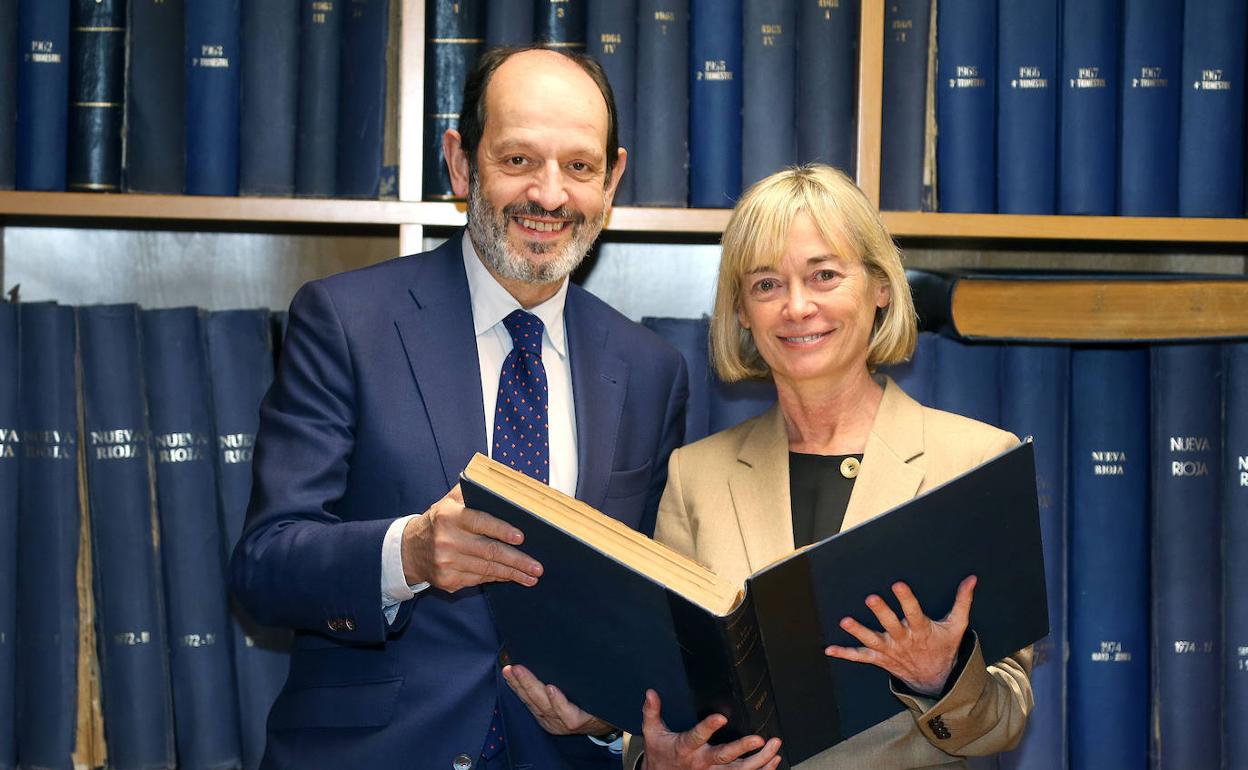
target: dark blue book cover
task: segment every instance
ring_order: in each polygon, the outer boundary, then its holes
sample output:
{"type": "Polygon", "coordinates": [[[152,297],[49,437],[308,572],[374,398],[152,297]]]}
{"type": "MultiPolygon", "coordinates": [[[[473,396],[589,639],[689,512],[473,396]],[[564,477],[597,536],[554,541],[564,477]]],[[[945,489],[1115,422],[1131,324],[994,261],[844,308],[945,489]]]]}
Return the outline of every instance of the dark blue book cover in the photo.
{"type": "MultiPolygon", "coordinates": [[[[855,177],[856,107],[858,48],[860,2],[856,0],[841,0],[831,3],[814,0],[795,0],[798,4],[797,19],[796,114],[796,162],[822,162],[844,170],[851,178],[855,177]]],[[[918,85],[924,87],[926,67],[918,85]]],[[[898,4],[888,3],[888,14],[898,4]]],[[[747,63],[746,74],[748,86],[750,71],[747,63]]]]}
{"type": "Polygon", "coordinates": [[[587,0],[587,52],[602,65],[612,89],[617,111],[619,145],[629,153],[628,164],[614,198],[615,205],[632,205],[634,199],[633,186],[636,173],[631,164],[636,132],[637,15],[638,0],[587,0]]]}
{"type": "Polygon", "coordinates": [[[937,148],[937,194],[939,211],[967,213],[991,213],[995,211],[996,193],[995,143],[997,42],[997,6],[993,0],[940,0],[937,25],[938,48],[936,90],[937,148]]]}
{"type": "Polygon", "coordinates": [[[332,197],[336,191],[338,120],[340,105],[340,88],[342,24],[343,8],[341,2],[327,3],[320,0],[299,0],[300,56],[297,109],[295,185],[297,195],[308,197],[332,197]]]}
{"type": "Polygon", "coordinates": [[[17,547],[19,558],[17,609],[18,626],[17,723],[18,766],[68,770],[74,767],[78,697],[79,596],[77,578],[81,524],[74,309],[45,303],[19,305],[21,448],[17,547]]]}
{"type": "Polygon", "coordinates": [[[1178,210],[1178,156],[1180,91],[1180,48],[1182,41],[1183,0],[1123,0],[1123,69],[1121,83],[1121,109],[1118,214],[1126,216],[1175,216],[1178,210]]]}
{"type": "Polygon", "coordinates": [[[124,109],[126,0],[73,0],[72,19],[68,156],[68,189],[75,191],[117,192],[121,189],[123,113],[124,109]]]}
{"type": "Polygon", "coordinates": [[[1033,647],[1035,655],[1031,678],[1035,704],[1019,747],[1000,755],[1000,767],[1012,770],[1063,770],[1066,766],[1067,751],[1066,730],[1066,546],[1070,348],[1063,346],[1012,345],[1002,348],[1002,427],[1020,437],[1034,437],[1037,489],[1045,567],[1050,634],[1033,647]]]}
{"type": "Polygon", "coordinates": [[[1001,426],[1001,399],[1002,345],[988,343],[969,343],[938,335],[936,342],[935,378],[932,395],[933,407],[962,415],[995,426],[1001,426]]]}
{"type": "Polygon", "coordinates": [[[1224,603],[1225,694],[1224,699],[1224,767],[1230,768],[1248,767],[1248,733],[1241,728],[1248,719],[1248,343],[1240,342],[1224,345],[1224,422],[1222,511],[1223,515],[1224,565],[1223,577],[1224,603]]]}
{"type": "Polygon", "coordinates": [[[186,0],[186,194],[232,196],[238,193],[240,67],[240,0],[186,0]]]}
{"type": "Polygon", "coordinates": [[[1098,770],[1111,767],[1148,767],[1149,731],[1149,350],[1142,348],[1099,349],[1079,347],[1071,352],[1068,625],[1069,640],[1068,691],[1069,756],[1071,770],[1098,770]]]}
{"type": "Polygon", "coordinates": [[[1153,655],[1155,664],[1153,754],[1161,770],[1221,767],[1221,620],[1221,512],[1219,506],[1222,414],[1221,347],[1217,345],[1158,345],[1151,350],[1152,412],[1153,602],[1153,655]]]}
{"type": "Polygon", "coordinates": [[[433,200],[447,200],[455,198],[442,149],[442,140],[446,130],[458,128],[466,79],[483,49],[485,10],[483,0],[432,0],[426,5],[425,106],[423,176],[423,198],[433,200]]]}
{"type": "Polygon", "coordinates": [[[346,0],[342,23],[341,76],[336,179],[337,197],[374,199],[395,193],[392,183],[383,192],[383,139],[385,128],[388,79],[398,74],[387,66],[393,59],[388,50],[391,11],[398,7],[390,0],[346,0]]]}
{"type": "MultiPolygon", "coordinates": [[[[270,318],[267,310],[233,310],[210,313],[204,320],[216,436],[217,485],[226,552],[230,552],[240,538],[251,489],[251,463],[258,422],[259,405],[273,377],[274,367],[270,318]]],[[[259,626],[237,602],[231,602],[232,640],[238,696],[243,768],[257,770],[263,755],[267,715],[285,680],[289,665],[290,630],[259,626]]]]}
{"type": "Polygon", "coordinates": [[[997,212],[1013,214],[1053,214],[1056,209],[1058,30],[1059,0],[1001,0],[999,7],[997,135],[997,212]]]}
{"type": "Polygon", "coordinates": [[[124,173],[126,190],[137,192],[181,194],[185,186],[185,86],[186,70],[184,57],[185,23],[185,0],[131,0],[129,26],[126,123],[124,173]]]}
{"type": "Polygon", "coordinates": [[[678,350],[685,359],[689,374],[689,396],[686,409],[686,427],[683,441],[687,444],[707,436],[709,431],[709,408],[711,384],[715,377],[710,367],[708,344],[708,323],[706,319],[660,318],[648,317],[642,319],[642,323],[678,350]]]}
{"type": "Polygon", "coordinates": [[[534,0],[534,39],[544,45],[580,51],[585,49],[586,39],[586,0],[534,0]]]}
{"type": "Polygon", "coordinates": [[[299,0],[243,0],[241,22],[241,49],[239,155],[239,190],[242,195],[292,196],[295,188],[295,140],[299,66],[299,0]]]}
{"type": "Polygon", "coordinates": [[[1240,217],[1244,215],[1244,125],[1245,38],[1248,33],[1248,4],[1240,0],[1195,0],[1185,3],[1183,26],[1182,85],[1179,154],[1179,213],[1183,216],[1210,217],[1240,217]]]}
{"type": "Polygon", "coordinates": [[[929,37],[932,5],[931,0],[895,0],[886,5],[883,65],[880,189],[880,206],[882,210],[919,210],[923,208],[924,189],[923,176],[927,95],[929,37]]]}
{"type": "Polygon", "coordinates": [[[934,399],[939,336],[936,332],[925,331],[918,334],[915,350],[910,360],[882,368],[882,372],[893,378],[896,384],[913,399],[925,406],[934,407],[934,399]]]}
{"type": "MultiPolygon", "coordinates": [[[[16,109],[17,57],[13,55],[0,57],[0,190],[13,188],[15,183],[16,109]]],[[[0,0],[0,51],[16,51],[17,39],[17,0],[0,0]]]]}
{"type": "Polygon", "coordinates": [[[629,149],[629,174],[634,177],[634,204],[641,206],[683,207],[687,205],[689,194],[689,80],[684,76],[689,58],[689,0],[638,0],[636,107],[636,147],[629,149]]]}
{"type": "Polygon", "coordinates": [[[77,313],[82,366],[86,464],[104,720],[110,766],[123,770],[175,767],[173,719],[161,578],[158,529],[150,465],[150,438],[142,374],[137,304],[81,307],[77,313]]]}
{"type": "MultiPolygon", "coordinates": [[[[534,40],[534,0],[490,0],[486,4],[485,37],[486,47],[507,46],[529,46],[534,40]]],[[[434,0],[427,4],[432,5],[434,0]]]]}
{"type": "MultiPolygon", "coordinates": [[[[743,64],[740,73],[742,79],[741,158],[741,183],[744,188],[797,161],[795,107],[802,115],[802,123],[818,121],[823,135],[835,133],[837,125],[811,113],[811,105],[796,104],[798,45],[797,0],[744,0],[743,64]]],[[[824,84],[833,77],[845,77],[844,71],[819,72],[824,84]]],[[[815,87],[807,89],[813,93],[823,91],[815,87]]],[[[808,80],[815,74],[807,71],[808,80]]]]}
{"type": "Polygon", "coordinates": [[[690,8],[690,81],[689,88],[690,206],[700,208],[730,208],[742,192],[742,41],[743,13],[742,0],[692,0],[690,8]]]}
{"type": "Polygon", "coordinates": [[[0,769],[14,770],[17,760],[16,733],[17,652],[16,647],[18,583],[18,500],[21,444],[19,434],[21,411],[19,396],[19,344],[18,305],[0,302],[0,769]]]}
{"type": "Polygon", "coordinates": [[[66,186],[70,56],[70,0],[19,0],[17,7],[17,70],[16,93],[16,189],[61,192],[66,186]]]}
{"type": "Polygon", "coordinates": [[[226,556],[218,514],[211,398],[198,309],[192,308],[141,311],[141,327],[144,367],[157,487],[171,663],[178,765],[186,769],[236,768],[240,762],[238,707],[231,664],[229,611],[224,571],[226,556]]]}
{"type": "Polygon", "coordinates": [[[1058,214],[1111,215],[1116,212],[1118,115],[1121,17],[1118,0],[1064,0],[1062,16],[1060,121],[1059,125],[1058,214]]]}

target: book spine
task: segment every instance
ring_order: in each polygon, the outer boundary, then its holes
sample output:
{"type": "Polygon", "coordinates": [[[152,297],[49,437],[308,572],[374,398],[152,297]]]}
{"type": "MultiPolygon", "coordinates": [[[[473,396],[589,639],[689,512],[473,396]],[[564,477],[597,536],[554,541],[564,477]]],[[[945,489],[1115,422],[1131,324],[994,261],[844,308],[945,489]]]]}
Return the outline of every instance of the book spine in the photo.
{"type": "Polygon", "coordinates": [[[918,336],[914,353],[909,360],[882,368],[906,394],[924,406],[933,407],[938,349],[938,335],[930,331],[921,331],[918,336]]]}
{"type": "Polygon", "coordinates": [[[1069,591],[1068,633],[1071,647],[1068,669],[1070,767],[1076,770],[1111,767],[1146,767],[1148,763],[1149,693],[1148,544],[1148,350],[1078,348],[1071,352],[1069,591]]]}
{"type": "Polygon", "coordinates": [[[1044,558],[1050,634],[1034,645],[1035,655],[1031,678],[1036,703],[1019,747],[1000,756],[1000,766],[1009,770],[1064,770],[1067,764],[1066,719],[1066,544],[1070,349],[1063,346],[1011,345],[1002,350],[1002,426],[1019,437],[1032,436],[1034,440],[1037,490],[1044,558]]]}
{"type": "Polygon", "coordinates": [[[685,444],[691,443],[709,435],[709,402],[712,373],[709,364],[708,341],[708,322],[704,319],[692,319],[647,317],[642,319],[642,324],[657,334],[674,347],[682,354],[688,367],[689,381],[689,392],[686,408],[685,444]]]}
{"type": "Polygon", "coordinates": [[[239,192],[245,195],[292,196],[295,188],[295,141],[299,64],[299,0],[246,0],[242,6],[241,27],[241,56],[239,154],[239,192]]]}
{"type": "Polygon", "coordinates": [[[19,422],[22,413],[19,397],[19,344],[18,305],[0,302],[0,769],[11,770],[17,766],[16,726],[17,660],[18,537],[20,455],[22,447],[19,435],[19,422]]]}
{"type": "MultiPolygon", "coordinates": [[[[796,139],[795,106],[803,111],[803,123],[818,121],[823,134],[831,135],[836,124],[828,121],[826,114],[810,112],[823,105],[797,105],[795,100],[797,56],[797,0],[744,0],[744,24],[742,66],[741,171],[743,187],[747,187],[776,171],[795,162],[797,158],[796,139]]],[[[826,82],[832,72],[813,70],[806,75],[826,82]]]]}
{"type": "MultiPolygon", "coordinates": [[[[616,106],[619,145],[631,153],[634,147],[636,131],[637,9],[637,0],[588,0],[587,15],[587,52],[601,64],[611,85],[616,106]]],[[[614,198],[614,205],[631,205],[634,199],[633,184],[635,172],[628,172],[626,168],[614,198]]]]}
{"type": "Polygon", "coordinates": [[[730,208],[741,193],[742,29],[742,0],[691,0],[689,114],[690,138],[690,206],[700,208],[730,208]]]}
{"type": "Polygon", "coordinates": [[[999,8],[999,37],[997,125],[997,212],[1013,214],[1053,214],[1056,209],[1056,164],[1058,44],[1058,0],[1001,0],[999,8]]]}
{"type": "Polygon", "coordinates": [[[231,668],[227,596],[224,569],[226,556],[218,518],[210,398],[198,312],[195,308],[141,311],[141,334],[156,476],[172,676],[178,766],[196,768],[237,767],[240,761],[238,709],[231,668]]]}
{"type": "Polygon", "coordinates": [[[79,602],[77,572],[81,526],[80,516],[76,352],[73,308],[44,303],[20,305],[20,358],[21,446],[17,548],[19,561],[17,606],[18,638],[17,746],[19,766],[66,770],[72,769],[78,717],[79,602]]]}
{"type": "Polygon", "coordinates": [[[534,23],[534,0],[491,0],[486,4],[485,39],[487,48],[499,46],[525,46],[533,43],[534,23]]]}
{"type": "Polygon", "coordinates": [[[66,151],[69,93],[70,0],[18,0],[17,14],[16,153],[16,188],[25,190],[60,191],[65,190],[67,160],[66,151]]]}
{"type": "Polygon", "coordinates": [[[923,176],[928,69],[928,45],[931,17],[931,0],[896,0],[886,5],[883,65],[880,190],[880,206],[882,210],[920,210],[923,206],[923,176]]]}
{"type": "Polygon", "coordinates": [[[126,16],[125,0],[74,0],[72,12],[71,61],[68,158],[68,189],[75,191],[117,192],[121,185],[122,127],[123,123],[126,16]]]}
{"type": "Polygon", "coordinates": [[[1222,511],[1225,561],[1223,571],[1224,609],[1225,689],[1223,730],[1226,768],[1248,767],[1248,733],[1241,728],[1248,716],[1248,600],[1244,597],[1248,583],[1248,343],[1225,344],[1224,373],[1224,450],[1222,511]]]}
{"type": "Polygon", "coordinates": [[[1221,348],[1216,345],[1156,346],[1151,351],[1152,400],[1153,610],[1153,658],[1155,663],[1153,753],[1161,770],[1202,767],[1221,768],[1221,519],[1219,501],[1221,442],[1221,348]]]}
{"type": "Polygon", "coordinates": [[[185,84],[186,70],[184,61],[185,17],[184,0],[131,0],[130,7],[124,176],[127,190],[137,192],[181,194],[185,186],[185,84]]]}
{"type": "Polygon", "coordinates": [[[375,199],[381,197],[382,171],[382,144],[386,111],[387,79],[397,73],[387,72],[388,26],[392,0],[348,0],[344,7],[342,39],[341,75],[336,184],[338,197],[375,199]]]}
{"type": "Polygon", "coordinates": [[[172,712],[158,548],[159,541],[150,464],[150,440],[142,382],[137,305],[102,305],[82,308],[77,312],[82,364],[86,462],[104,712],[110,766],[124,770],[175,767],[172,712]]]}
{"type": "Polygon", "coordinates": [[[1180,76],[1180,48],[1182,41],[1182,0],[1125,0],[1123,7],[1123,67],[1121,92],[1120,159],[1118,198],[1118,214],[1126,216],[1175,216],[1178,211],[1178,169],[1180,76]]]}
{"type": "MultiPolygon", "coordinates": [[[[216,437],[217,486],[227,554],[241,537],[251,486],[252,456],[258,424],[258,407],[273,378],[274,364],[270,317],[266,310],[236,310],[208,313],[204,323],[216,437]]],[[[258,625],[236,601],[231,604],[234,663],[238,693],[243,768],[258,769],[263,755],[267,715],[285,681],[289,665],[290,631],[258,625]]]]}
{"type": "Polygon", "coordinates": [[[630,150],[629,164],[634,178],[634,203],[644,206],[685,207],[689,193],[689,80],[683,76],[689,57],[689,0],[638,0],[638,46],[636,88],[636,151],[630,150]]]}
{"type": "Polygon", "coordinates": [[[959,414],[995,426],[1001,425],[1001,394],[1002,346],[995,344],[969,343],[941,336],[936,341],[935,381],[932,396],[935,408],[959,414]]]}
{"type": "Polygon", "coordinates": [[[1119,81],[1119,39],[1120,15],[1117,0],[1065,0],[1062,12],[1062,53],[1059,144],[1059,191],[1058,214],[1113,215],[1115,211],[1119,81]]]}
{"type": "MultiPolygon", "coordinates": [[[[797,23],[796,82],[796,160],[801,163],[820,162],[842,169],[851,177],[855,177],[856,114],[855,103],[857,76],[860,3],[856,0],[841,0],[835,4],[814,0],[798,0],[797,23]]],[[[897,3],[890,3],[887,12],[892,17],[897,3]]],[[[749,86],[751,69],[747,63],[745,75],[749,86]]]]}
{"type": "Polygon", "coordinates": [[[758,620],[754,611],[753,598],[747,593],[746,598],[734,612],[721,620],[722,648],[728,653],[728,679],[731,689],[733,702],[742,705],[742,711],[731,715],[729,723],[722,728],[724,737],[734,736],[758,735],[763,738],[780,737],[780,728],[775,695],[768,667],[768,660],[758,620]]]}
{"type": "Polygon", "coordinates": [[[534,0],[534,37],[536,41],[548,47],[563,48],[584,52],[586,44],[586,0],[534,0]]]}
{"type": "Polygon", "coordinates": [[[441,200],[455,198],[442,149],[442,137],[447,130],[458,128],[467,76],[482,51],[484,16],[483,3],[478,0],[467,2],[451,0],[434,0],[427,4],[426,76],[423,184],[423,198],[441,200]]]}
{"type": "MultiPolygon", "coordinates": [[[[16,165],[16,88],[18,73],[17,57],[13,55],[0,57],[0,190],[13,189],[15,184],[16,165]]],[[[0,51],[17,51],[17,0],[0,0],[0,51]]]]}
{"type": "Polygon", "coordinates": [[[336,189],[337,154],[340,96],[340,58],[343,6],[342,0],[300,0],[300,59],[297,108],[295,189],[298,195],[306,197],[332,197],[336,189]]]}
{"type": "Polygon", "coordinates": [[[186,194],[232,196],[238,194],[239,135],[239,96],[240,0],[186,0],[186,194]]]}
{"type": "Polygon", "coordinates": [[[1184,3],[1181,119],[1179,147],[1179,213],[1183,216],[1214,217],[1241,217],[1244,213],[1244,125],[1245,34],[1248,27],[1248,5],[1240,0],[1207,0],[1184,3]]]}
{"type": "Polygon", "coordinates": [[[995,152],[997,7],[993,0],[940,0],[937,24],[938,43],[936,112],[937,128],[937,177],[939,210],[966,213],[991,213],[995,211],[996,185],[995,152]]]}
{"type": "Polygon", "coordinates": [[[716,374],[712,371],[708,415],[708,433],[715,433],[726,429],[758,415],[770,408],[776,402],[776,393],[774,383],[769,380],[752,380],[727,383],[720,380],[716,374]]]}

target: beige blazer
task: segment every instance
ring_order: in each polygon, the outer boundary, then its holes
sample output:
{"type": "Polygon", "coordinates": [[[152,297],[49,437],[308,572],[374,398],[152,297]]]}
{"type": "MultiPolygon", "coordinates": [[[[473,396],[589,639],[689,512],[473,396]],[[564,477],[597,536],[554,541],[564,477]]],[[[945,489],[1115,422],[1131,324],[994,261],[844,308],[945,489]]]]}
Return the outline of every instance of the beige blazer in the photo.
{"type": "MultiPolygon", "coordinates": [[[[660,506],[655,538],[700,562],[721,575],[737,581],[794,550],[789,491],[788,442],[779,406],[756,418],[677,450],[670,456],[668,481],[660,506]]],[[[798,765],[802,770],[965,768],[961,756],[990,754],[1012,748],[1021,736],[1032,702],[1030,648],[986,666],[977,642],[971,658],[947,696],[939,700],[896,694],[908,710],[798,765]],[[932,729],[943,722],[942,739],[932,729]]],[[[850,498],[842,529],[852,527],[962,473],[1018,443],[1012,434],[966,418],[921,406],[885,376],[883,398],[864,451],[863,461],[850,498]]],[[[640,737],[628,746],[624,767],[634,768],[642,753],[640,737]]]]}

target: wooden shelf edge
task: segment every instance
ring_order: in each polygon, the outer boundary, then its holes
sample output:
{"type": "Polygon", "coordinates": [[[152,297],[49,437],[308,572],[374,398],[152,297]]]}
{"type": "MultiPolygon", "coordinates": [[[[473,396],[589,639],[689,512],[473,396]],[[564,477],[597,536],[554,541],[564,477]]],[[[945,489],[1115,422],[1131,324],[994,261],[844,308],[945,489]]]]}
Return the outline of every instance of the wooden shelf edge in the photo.
{"type": "Polygon", "coordinates": [[[1225,219],[1203,218],[972,214],[882,211],[884,223],[895,237],[908,237],[941,239],[956,238],[1007,240],[1061,240],[1186,243],[1248,243],[1248,219],[1225,219]]]}

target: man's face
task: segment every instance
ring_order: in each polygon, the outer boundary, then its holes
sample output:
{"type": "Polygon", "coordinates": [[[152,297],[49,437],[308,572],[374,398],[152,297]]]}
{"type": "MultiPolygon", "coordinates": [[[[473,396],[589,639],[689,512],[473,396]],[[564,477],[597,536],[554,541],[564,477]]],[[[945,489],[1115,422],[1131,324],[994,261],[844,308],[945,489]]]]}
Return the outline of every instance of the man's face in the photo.
{"type": "Polygon", "coordinates": [[[470,238],[483,260],[500,278],[542,285],[561,280],[579,264],[602,229],[624,162],[622,152],[610,180],[607,176],[605,151],[608,123],[606,103],[594,82],[578,65],[555,53],[535,51],[515,55],[500,66],[491,79],[486,95],[486,121],[475,164],[467,172],[470,238]]]}

